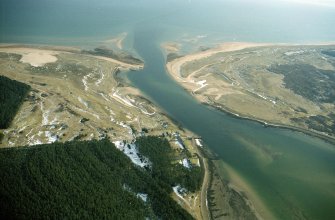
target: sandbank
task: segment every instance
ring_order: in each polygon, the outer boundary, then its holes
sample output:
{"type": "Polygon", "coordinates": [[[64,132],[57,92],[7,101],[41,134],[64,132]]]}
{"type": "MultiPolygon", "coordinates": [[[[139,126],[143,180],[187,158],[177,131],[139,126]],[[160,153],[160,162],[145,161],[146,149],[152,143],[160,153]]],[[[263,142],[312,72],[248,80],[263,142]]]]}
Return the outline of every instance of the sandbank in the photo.
{"type": "MultiPolygon", "coordinates": [[[[27,45],[22,45],[8,44],[6,45],[0,45],[0,52],[20,54],[23,57],[19,60],[24,63],[29,63],[31,66],[38,67],[42,66],[48,63],[52,63],[57,61],[57,55],[63,53],[72,53],[74,54],[82,51],[76,48],[59,47],[43,46],[39,48],[27,45]],[[51,48],[49,49],[43,49],[45,48],[51,48]]],[[[88,54],[80,54],[84,56],[94,57],[99,59],[108,61],[118,65],[122,68],[127,69],[132,69],[137,70],[143,68],[143,65],[130,64],[114,59],[107,57],[90,55],[88,54]]]]}
{"type": "Polygon", "coordinates": [[[208,57],[209,57],[217,53],[223,52],[227,52],[240,50],[253,47],[264,46],[268,46],[272,44],[251,43],[241,42],[232,42],[230,43],[224,43],[220,45],[217,47],[204,51],[199,52],[185,56],[176,59],[166,64],[166,67],[171,76],[176,80],[180,82],[181,81],[186,81],[180,76],[180,72],[181,66],[188,62],[194,61],[208,57]]]}

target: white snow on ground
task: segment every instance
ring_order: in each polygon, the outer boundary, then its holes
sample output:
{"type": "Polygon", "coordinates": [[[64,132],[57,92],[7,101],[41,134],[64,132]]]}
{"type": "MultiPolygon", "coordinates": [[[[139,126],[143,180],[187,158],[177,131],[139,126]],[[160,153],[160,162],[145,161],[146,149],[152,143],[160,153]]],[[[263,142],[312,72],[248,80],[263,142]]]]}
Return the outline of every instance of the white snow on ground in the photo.
{"type": "Polygon", "coordinates": [[[135,102],[135,99],[130,98],[128,94],[127,96],[125,97],[133,103],[135,102]]]}
{"type": "Polygon", "coordinates": [[[87,80],[88,78],[92,78],[93,77],[93,73],[89,73],[89,74],[84,76],[82,80],[83,83],[85,88],[85,91],[89,91],[87,90],[89,89],[87,80]]]}
{"type": "Polygon", "coordinates": [[[182,193],[187,191],[187,190],[183,188],[179,185],[178,185],[174,187],[173,186],[173,190],[176,195],[180,198],[187,204],[187,202],[184,198],[182,194],[182,193]]]}
{"type": "Polygon", "coordinates": [[[53,134],[49,131],[45,131],[45,135],[47,139],[47,143],[53,143],[58,140],[58,139],[57,135],[53,134]]]}
{"type": "Polygon", "coordinates": [[[111,102],[110,101],[106,96],[104,93],[99,93],[107,102],[111,102]]]}
{"type": "MultiPolygon", "coordinates": [[[[115,99],[121,103],[127,105],[125,106],[134,107],[140,109],[140,110],[143,114],[150,115],[150,116],[155,114],[157,112],[150,113],[145,109],[143,107],[139,107],[134,104],[132,104],[136,102],[133,98],[132,100],[129,96],[123,97],[125,98],[121,97],[122,96],[118,93],[119,91],[117,90],[115,91],[114,87],[113,90],[114,91],[116,92],[111,93],[113,94],[112,95],[115,99]]],[[[141,102],[140,105],[142,104],[141,102]]]]}
{"type": "Polygon", "coordinates": [[[142,200],[142,201],[147,202],[148,194],[141,193],[137,193],[137,195],[136,196],[142,200]]]}
{"type": "Polygon", "coordinates": [[[184,146],[177,140],[176,139],[175,144],[181,148],[182,149],[184,149],[184,146]]]}
{"type": "Polygon", "coordinates": [[[194,90],[193,92],[195,92],[203,88],[209,84],[206,84],[206,80],[202,80],[202,81],[195,82],[196,84],[200,86],[200,87],[194,90]]]}
{"type": "Polygon", "coordinates": [[[149,159],[143,156],[140,157],[137,147],[135,144],[131,144],[125,143],[122,141],[114,141],[115,146],[120,150],[127,156],[129,157],[134,164],[140,166],[140,167],[151,166],[149,159]]]}
{"type": "Polygon", "coordinates": [[[200,161],[198,157],[196,165],[200,167],[200,161]]]}
{"type": "Polygon", "coordinates": [[[80,97],[78,97],[78,101],[82,104],[87,108],[88,108],[88,103],[85,101],[80,97]]]}
{"type": "Polygon", "coordinates": [[[35,135],[34,135],[28,138],[28,145],[30,146],[34,145],[38,145],[43,144],[39,139],[34,139],[35,137],[35,135]]]}
{"type": "Polygon", "coordinates": [[[83,89],[86,91],[88,91],[87,80],[87,76],[84,76],[82,80],[83,83],[85,88],[83,89]]]}
{"type": "Polygon", "coordinates": [[[127,125],[123,122],[122,121],[120,122],[116,122],[116,124],[117,124],[124,128],[128,129],[128,133],[131,135],[133,135],[133,133],[131,127],[127,125]]]}
{"type": "Polygon", "coordinates": [[[19,131],[18,129],[18,133],[22,132],[26,129],[24,128],[27,128],[27,126],[22,127],[19,131]]]}
{"type": "Polygon", "coordinates": [[[181,162],[183,166],[189,169],[190,167],[191,169],[191,166],[188,159],[186,158],[184,158],[181,162]]]}
{"type": "Polygon", "coordinates": [[[276,101],[275,101],[260,94],[256,93],[257,95],[265,100],[267,100],[273,103],[274,104],[276,104],[276,101]]]}
{"type": "Polygon", "coordinates": [[[115,122],[115,120],[113,116],[114,115],[115,117],[115,114],[112,109],[108,108],[110,107],[105,106],[105,109],[109,111],[110,115],[110,118],[111,122],[115,122]]]}
{"type": "Polygon", "coordinates": [[[56,116],[50,123],[50,125],[54,125],[58,123],[56,123],[58,119],[56,116]]]}
{"type": "Polygon", "coordinates": [[[200,139],[196,138],[195,141],[197,146],[202,147],[203,145],[201,143],[200,139]]]}
{"type": "Polygon", "coordinates": [[[267,97],[264,96],[260,94],[256,93],[257,95],[265,100],[267,100],[267,97]]]}
{"type": "Polygon", "coordinates": [[[40,140],[36,139],[38,140],[34,140],[33,142],[29,143],[30,147],[32,145],[39,145],[43,144],[40,140]]]}
{"type": "Polygon", "coordinates": [[[101,77],[100,79],[96,81],[95,85],[97,86],[101,83],[105,76],[102,70],[100,68],[100,72],[99,70],[101,77]]]}
{"type": "Polygon", "coordinates": [[[42,125],[48,125],[49,123],[48,116],[49,118],[49,111],[45,111],[44,108],[42,101],[41,104],[42,118],[42,125]]]}
{"type": "Polygon", "coordinates": [[[143,114],[149,115],[150,116],[155,114],[157,112],[150,113],[145,110],[146,109],[140,108],[139,108],[143,114]]]}
{"type": "Polygon", "coordinates": [[[100,120],[100,116],[97,114],[87,111],[77,107],[78,106],[72,105],[71,106],[72,108],[78,111],[80,111],[91,115],[95,117],[99,120],[100,120]]]}
{"type": "Polygon", "coordinates": [[[137,107],[135,106],[131,103],[131,101],[126,98],[122,98],[118,93],[118,90],[116,90],[112,95],[119,101],[126,105],[130,107],[137,107]]]}

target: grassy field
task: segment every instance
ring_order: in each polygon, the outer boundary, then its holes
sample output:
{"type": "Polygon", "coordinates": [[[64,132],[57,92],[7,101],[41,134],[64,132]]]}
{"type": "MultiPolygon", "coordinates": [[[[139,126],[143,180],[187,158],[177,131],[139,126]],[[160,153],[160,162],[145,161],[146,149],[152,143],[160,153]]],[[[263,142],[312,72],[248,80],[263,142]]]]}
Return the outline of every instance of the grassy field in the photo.
{"type": "Polygon", "coordinates": [[[151,134],[156,135],[169,131],[180,130],[151,103],[136,89],[119,80],[124,71],[129,69],[132,64],[121,64],[105,57],[97,57],[80,53],[75,53],[63,51],[52,51],[57,60],[40,66],[36,66],[21,62],[24,55],[31,53],[43,53],[43,50],[39,50],[27,48],[22,52],[22,48],[0,48],[0,62],[1,74],[9,78],[25,83],[31,87],[31,91],[26,98],[9,128],[2,130],[4,137],[0,147],[30,145],[59,141],[100,139],[108,136],[113,140],[131,140],[145,129],[151,134]]]}
{"type": "MultiPolygon", "coordinates": [[[[243,117],[254,119],[273,124],[300,128],[309,130],[327,136],[335,137],[335,122],[333,112],[335,105],[335,69],[334,46],[298,46],[268,45],[266,46],[257,46],[235,51],[217,52],[199,59],[193,60],[183,63],[179,73],[181,78],[174,77],[190,92],[201,101],[243,117]]],[[[178,58],[169,64],[178,63],[178,58]]],[[[187,54],[184,58],[180,58],[187,60],[187,54]]],[[[201,56],[201,51],[198,56],[201,56]]]]}

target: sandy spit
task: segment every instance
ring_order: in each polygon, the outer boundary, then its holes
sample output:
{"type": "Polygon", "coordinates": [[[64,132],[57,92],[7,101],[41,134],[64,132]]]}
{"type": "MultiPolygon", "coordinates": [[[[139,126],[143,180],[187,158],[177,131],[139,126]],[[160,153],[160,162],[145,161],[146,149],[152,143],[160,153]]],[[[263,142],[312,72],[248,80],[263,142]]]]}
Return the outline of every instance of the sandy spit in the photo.
{"type": "Polygon", "coordinates": [[[180,77],[180,72],[181,66],[188,62],[189,62],[209,57],[217,53],[223,52],[227,52],[240,50],[252,47],[263,46],[268,46],[272,44],[251,43],[239,42],[233,42],[231,43],[224,43],[215,48],[214,48],[204,51],[199,52],[182,57],[174,60],[168,63],[167,63],[166,67],[168,71],[172,76],[172,77],[178,81],[185,81],[180,77]]]}

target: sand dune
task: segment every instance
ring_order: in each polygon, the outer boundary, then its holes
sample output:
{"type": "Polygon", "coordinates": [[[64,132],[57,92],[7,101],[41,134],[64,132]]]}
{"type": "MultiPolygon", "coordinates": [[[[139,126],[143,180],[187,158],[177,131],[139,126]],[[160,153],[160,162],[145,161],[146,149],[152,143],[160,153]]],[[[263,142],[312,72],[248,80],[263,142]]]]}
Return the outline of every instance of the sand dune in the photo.
{"type": "Polygon", "coordinates": [[[30,48],[19,47],[15,48],[13,47],[9,47],[7,48],[0,48],[0,52],[15,53],[22,55],[22,58],[19,60],[24,63],[28,63],[32,66],[37,67],[42,66],[45,64],[55,62],[57,61],[57,57],[55,55],[59,54],[59,52],[51,50],[49,50],[30,48]]]}

